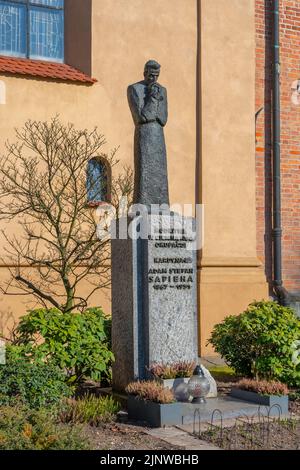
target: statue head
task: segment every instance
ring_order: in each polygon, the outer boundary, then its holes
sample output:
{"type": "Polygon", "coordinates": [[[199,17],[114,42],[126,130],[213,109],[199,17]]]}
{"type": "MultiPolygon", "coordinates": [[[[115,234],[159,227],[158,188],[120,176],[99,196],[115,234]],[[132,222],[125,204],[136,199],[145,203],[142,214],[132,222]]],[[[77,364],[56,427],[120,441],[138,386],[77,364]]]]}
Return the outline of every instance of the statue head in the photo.
{"type": "Polygon", "coordinates": [[[144,76],[146,83],[150,85],[156,82],[157,82],[160,73],[160,69],[161,67],[159,63],[154,60],[150,60],[145,64],[144,71],[144,76]]]}

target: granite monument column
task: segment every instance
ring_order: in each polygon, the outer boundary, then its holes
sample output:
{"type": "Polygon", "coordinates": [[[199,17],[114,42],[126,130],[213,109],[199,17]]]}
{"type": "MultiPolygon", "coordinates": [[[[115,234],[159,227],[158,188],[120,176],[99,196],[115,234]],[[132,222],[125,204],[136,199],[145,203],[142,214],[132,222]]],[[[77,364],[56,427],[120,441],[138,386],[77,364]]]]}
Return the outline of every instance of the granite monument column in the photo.
{"type": "Polygon", "coordinates": [[[182,361],[192,361],[197,359],[197,307],[196,303],[197,267],[195,245],[195,221],[169,211],[169,199],[166,148],[163,129],[167,122],[168,113],[166,88],[157,83],[161,65],[152,60],[146,63],[144,71],[144,80],[128,87],[128,100],[135,127],[135,180],[134,203],[126,220],[116,221],[116,223],[125,225],[129,236],[112,240],[112,345],[116,360],[113,367],[113,387],[122,391],[131,380],[149,378],[149,368],[152,363],[172,363],[182,361]]]}

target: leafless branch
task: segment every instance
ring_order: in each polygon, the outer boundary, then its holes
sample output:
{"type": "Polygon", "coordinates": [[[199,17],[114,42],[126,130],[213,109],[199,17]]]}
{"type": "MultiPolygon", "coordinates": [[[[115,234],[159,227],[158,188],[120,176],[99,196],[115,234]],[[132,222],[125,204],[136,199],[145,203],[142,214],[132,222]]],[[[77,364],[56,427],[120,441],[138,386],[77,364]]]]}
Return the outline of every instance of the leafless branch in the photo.
{"type": "MultiPolygon", "coordinates": [[[[109,241],[97,239],[97,220],[94,210],[87,207],[87,194],[86,171],[88,163],[92,158],[105,159],[111,169],[119,163],[116,157],[117,148],[108,153],[104,153],[105,137],[96,130],[76,130],[72,124],[63,125],[57,116],[49,122],[27,121],[22,129],[16,131],[16,143],[6,143],[7,153],[0,158],[0,219],[7,221],[13,220],[19,227],[12,236],[2,229],[2,235],[5,241],[3,264],[8,265],[9,279],[0,286],[0,290],[6,295],[22,295],[29,296],[42,306],[55,306],[65,312],[78,308],[85,309],[91,297],[97,290],[110,287],[110,258],[109,241]],[[84,297],[78,296],[77,292],[84,280],[89,286],[84,297]]],[[[133,185],[133,171],[128,167],[111,179],[111,202],[119,215],[120,211],[120,200],[124,196],[131,200],[133,185]]],[[[100,187],[101,181],[94,181],[96,188],[100,187]]]]}

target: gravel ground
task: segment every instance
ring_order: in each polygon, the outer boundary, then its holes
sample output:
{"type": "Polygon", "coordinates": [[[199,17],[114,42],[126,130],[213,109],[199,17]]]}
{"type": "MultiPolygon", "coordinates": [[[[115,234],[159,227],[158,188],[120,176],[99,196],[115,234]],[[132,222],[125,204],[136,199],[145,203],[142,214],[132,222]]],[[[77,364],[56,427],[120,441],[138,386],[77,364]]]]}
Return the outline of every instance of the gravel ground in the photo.
{"type": "Polygon", "coordinates": [[[292,414],[300,417],[300,401],[299,399],[295,401],[289,401],[289,410],[292,414]]]}
{"type": "Polygon", "coordinates": [[[263,423],[249,424],[241,424],[237,426],[223,429],[222,431],[215,429],[207,431],[201,434],[200,438],[224,449],[233,450],[300,450],[300,420],[275,421],[268,423],[267,420],[263,423]]]}
{"type": "Polygon", "coordinates": [[[91,441],[93,450],[174,450],[183,449],[180,447],[174,446],[154,437],[150,436],[143,431],[148,428],[122,423],[112,423],[110,424],[104,424],[100,427],[87,427],[85,431],[87,436],[91,441]]]}

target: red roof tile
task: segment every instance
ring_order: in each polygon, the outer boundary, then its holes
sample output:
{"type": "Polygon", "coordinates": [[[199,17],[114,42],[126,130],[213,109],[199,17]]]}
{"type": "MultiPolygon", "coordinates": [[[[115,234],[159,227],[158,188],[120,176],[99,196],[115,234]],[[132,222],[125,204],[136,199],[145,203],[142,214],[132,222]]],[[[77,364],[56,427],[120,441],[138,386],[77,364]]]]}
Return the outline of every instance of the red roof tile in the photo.
{"type": "Polygon", "coordinates": [[[16,58],[12,57],[0,56],[0,73],[10,73],[14,74],[55,79],[57,80],[79,82],[89,84],[97,83],[97,80],[81,72],[73,67],[66,64],[43,61],[16,58]]]}

